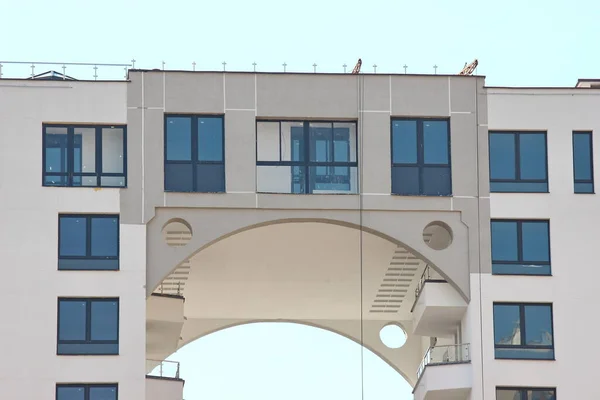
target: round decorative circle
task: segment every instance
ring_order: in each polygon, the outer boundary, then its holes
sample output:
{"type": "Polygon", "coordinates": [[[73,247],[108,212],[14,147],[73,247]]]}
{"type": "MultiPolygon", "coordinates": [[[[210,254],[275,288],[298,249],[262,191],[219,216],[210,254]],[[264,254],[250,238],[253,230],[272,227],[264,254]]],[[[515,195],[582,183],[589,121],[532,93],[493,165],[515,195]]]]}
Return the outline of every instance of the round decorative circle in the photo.
{"type": "Polygon", "coordinates": [[[191,239],[193,235],[191,227],[184,219],[170,219],[164,226],[162,230],[163,238],[167,244],[172,247],[176,247],[185,246],[191,239]]]}
{"type": "Polygon", "coordinates": [[[431,248],[435,250],[443,250],[447,248],[451,245],[453,238],[452,231],[450,227],[446,224],[440,221],[435,221],[427,225],[423,231],[423,239],[426,244],[431,248]]]}
{"type": "Polygon", "coordinates": [[[383,327],[380,332],[380,339],[385,346],[392,349],[396,349],[402,347],[405,343],[407,339],[407,335],[403,328],[397,324],[393,323],[383,327]]]}

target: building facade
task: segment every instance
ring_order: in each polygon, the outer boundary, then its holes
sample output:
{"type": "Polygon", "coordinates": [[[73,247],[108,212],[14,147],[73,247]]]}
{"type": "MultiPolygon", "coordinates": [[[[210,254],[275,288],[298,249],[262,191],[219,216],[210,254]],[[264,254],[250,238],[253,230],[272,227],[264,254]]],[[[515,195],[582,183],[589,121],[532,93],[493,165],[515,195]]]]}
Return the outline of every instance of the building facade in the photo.
{"type": "Polygon", "coordinates": [[[0,365],[0,398],[69,400],[164,399],[181,400],[183,386],[178,367],[163,360],[193,340],[228,327],[262,321],[290,321],[330,330],[357,342],[381,357],[414,387],[414,399],[509,400],[569,398],[600,395],[591,375],[594,350],[583,338],[598,325],[593,318],[582,318],[593,300],[594,267],[591,263],[594,237],[588,226],[597,215],[594,192],[595,132],[600,129],[600,92],[593,81],[582,81],[574,88],[488,88],[480,76],[199,72],[130,70],[127,82],[99,82],[62,79],[0,79],[0,214],[2,218],[0,264],[7,284],[0,301],[2,353],[9,362],[0,365]],[[408,336],[403,347],[388,348],[379,337],[382,327],[399,325],[408,336]]]}

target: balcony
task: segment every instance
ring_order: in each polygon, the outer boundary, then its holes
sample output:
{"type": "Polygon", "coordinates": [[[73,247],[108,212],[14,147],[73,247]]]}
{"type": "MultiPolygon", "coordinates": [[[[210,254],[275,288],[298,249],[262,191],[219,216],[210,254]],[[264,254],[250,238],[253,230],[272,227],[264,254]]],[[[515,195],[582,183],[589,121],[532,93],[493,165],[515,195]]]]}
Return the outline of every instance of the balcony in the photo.
{"type": "Polygon", "coordinates": [[[164,295],[155,293],[147,299],[146,314],[146,356],[151,359],[162,360],[177,350],[184,321],[184,301],[183,297],[174,295],[164,295]]]}
{"type": "Polygon", "coordinates": [[[452,345],[431,347],[427,352],[417,371],[417,383],[413,392],[415,400],[468,400],[472,386],[472,369],[470,357],[470,349],[469,344],[452,345]]]}
{"type": "Polygon", "coordinates": [[[146,360],[146,369],[152,371],[146,377],[146,400],[182,400],[183,394],[184,381],[180,377],[180,366],[179,362],[172,361],[146,360]]]}
{"type": "Polygon", "coordinates": [[[453,287],[447,282],[434,270],[427,266],[422,275],[415,291],[415,301],[411,311],[413,315],[413,332],[418,335],[422,336],[441,337],[453,335],[467,309],[467,303],[453,287]]]}

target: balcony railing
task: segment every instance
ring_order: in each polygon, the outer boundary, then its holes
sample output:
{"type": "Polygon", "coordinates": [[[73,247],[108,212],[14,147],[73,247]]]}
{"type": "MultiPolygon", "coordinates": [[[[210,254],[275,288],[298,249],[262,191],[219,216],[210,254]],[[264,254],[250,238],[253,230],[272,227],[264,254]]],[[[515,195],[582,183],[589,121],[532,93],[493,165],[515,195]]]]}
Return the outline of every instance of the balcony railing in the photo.
{"type": "Polygon", "coordinates": [[[52,80],[63,80],[68,81],[81,79],[84,80],[126,80],[128,75],[128,69],[135,68],[134,59],[131,64],[126,63],[120,64],[95,63],[58,62],[36,61],[0,61],[0,79],[8,79],[12,78],[21,79],[52,80]]]}
{"type": "Polygon", "coordinates": [[[446,280],[428,265],[425,268],[423,273],[419,280],[419,281],[415,290],[415,298],[413,306],[413,309],[426,282],[446,282],[446,280]]]}
{"type": "Polygon", "coordinates": [[[470,344],[456,344],[454,345],[450,345],[434,346],[429,348],[422,361],[417,372],[417,378],[419,379],[427,366],[441,365],[463,363],[468,363],[471,361],[470,354],[470,344]]]}
{"type": "Polygon", "coordinates": [[[180,362],[176,361],[162,360],[152,360],[148,359],[150,360],[146,360],[147,365],[154,366],[153,370],[146,375],[150,377],[167,378],[176,379],[180,379],[180,362]]]}

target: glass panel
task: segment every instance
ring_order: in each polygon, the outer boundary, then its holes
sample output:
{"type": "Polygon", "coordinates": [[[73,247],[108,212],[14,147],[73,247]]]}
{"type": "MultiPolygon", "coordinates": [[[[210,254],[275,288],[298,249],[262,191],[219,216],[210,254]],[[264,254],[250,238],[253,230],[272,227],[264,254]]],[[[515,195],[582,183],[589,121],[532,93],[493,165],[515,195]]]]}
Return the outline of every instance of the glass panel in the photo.
{"type": "Polygon", "coordinates": [[[422,167],[422,178],[423,180],[422,195],[437,196],[444,196],[451,195],[452,192],[451,187],[451,176],[450,167],[422,167]]]}
{"type": "Polygon", "coordinates": [[[356,135],[356,123],[334,123],[334,160],[341,162],[357,162],[357,156],[356,152],[357,148],[356,135]],[[349,154],[347,159],[340,158],[341,154],[346,153],[346,151],[341,149],[346,149],[346,145],[348,149],[347,154],[349,154]],[[342,153],[338,153],[339,150],[342,153]]]}
{"type": "Polygon", "coordinates": [[[333,128],[331,123],[310,123],[309,127],[310,129],[310,161],[317,162],[333,162],[333,128]]]}
{"type": "Polygon", "coordinates": [[[527,395],[526,400],[555,400],[556,398],[555,390],[527,390],[527,395]]]}
{"type": "Polygon", "coordinates": [[[494,332],[495,344],[500,345],[521,345],[520,320],[520,316],[519,305],[494,305],[494,332]]]}
{"type": "Polygon", "coordinates": [[[549,264],[541,265],[533,265],[530,263],[511,263],[493,262],[492,266],[492,270],[493,274],[502,275],[551,275],[551,268],[549,264]]]}
{"type": "MultiPolygon", "coordinates": [[[[124,173],[124,132],[122,128],[102,128],[102,173],[124,173]]],[[[117,187],[121,185],[113,185],[117,187]]]]}
{"type": "Polygon", "coordinates": [[[417,163],[417,122],[413,120],[397,120],[392,122],[392,141],[393,145],[392,154],[392,163],[417,163]]]}
{"type": "Polygon", "coordinates": [[[50,186],[67,186],[68,182],[68,178],[65,174],[64,176],[46,175],[44,179],[44,184],[50,186]]]}
{"type": "Polygon", "coordinates": [[[58,260],[58,269],[61,270],[119,270],[119,259],[88,259],[90,258],[65,259],[63,258],[58,260]]]}
{"type": "Polygon", "coordinates": [[[518,247],[517,224],[516,222],[504,221],[491,221],[491,228],[492,258],[493,261],[518,261],[518,247]]]}
{"type": "Polygon", "coordinates": [[[167,132],[166,139],[166,159],[173,161],[191,161],[191,117],[168,117],[166,125],[167,132]]]}
{"type": "Polygon", "coordinates": [[[516,174],[515,135],[507,133],[490,133],[489,147],[490,167],[490,179],[516,179],[516,174]]]}
{"type": "Polygon", "coordinates": [[[524,307],[525,311],[525,331],[526,335],[525,340],[525,344],[529,346],[551,346],[553,343],[552,322],[551,307],[546,305],[527,305],[524,307]]]}
{"type": "Polygon", "coordinates": [[[165,191],[182,192],[193,192],[193,167],[191,163],[177,164],[173,164],[167,163],[165,166],[165,191]]]}
{"type": "Polygon", "coordinates": [[[223,161],[223,118],[219,117],[203,117],[198,119],[198,161],[223,161]]]}
{"type": "Polygon", "coordinates": [[[522,222],[522,235],[523,261],[550,261],[549,238],[549,226],[547,222],[543,222],[522,222]]]}
{"type": "Polygon", "coordinates": [[[304,161],[305,146],[304,148],[303,122],[281,122],[281,161],[304,161]]]}
{"type": "Polygon", "coordinates": [[[73,142],[74,150],[74,172],[92,173],[96,172],[96,128],[74,127],[74,134],[73,142]]]}
{"type": "Polygon", "coordinates": [[[522,400],[521,395],[521,391],[517,390],[507,389],[497,389],[496,392],[496,400],[522,400]]]}
{"type": "Polygon", "coordinates": [[[59,330],[58,339],[59,341],[66,340],[78,340],[82,341],[86,339],[86,301],[81,301],[64,300],[59,302],[59,330]]]}
{"type": "Polygon", "coordinates": [[[91,340],[118,340],[118,313],[119,311],[118,302],[114,301],[92,301],[91,306],[91,340]]]}
{"type": "Polygon", "coordinates": [[[538,133],[522,133],[519,135],[520,145],[520,175],[521,179],[546,179],[546,150],[545,135],[538,133]]]}
{"type": "Polygon", "coordinates": [[[51,127],[47,127],[45,130],[45,152],[46,158],[45,171],[48,173],[67,173],[67,128],[51,127]]]}
{"type": "Polygon", "coordinates": [[[102,176],[100,179],[100,186],[105,187],[124,187],[125,185],[125,177],[123,176],[102,176]]]}
{"type": "Polygon", "coordinates": [[[86,218],[78,217],[60,217],[59,224],[59,240],[60,244],[59,249],[59,256],[86,256],[87,219],[86,218]]]}
{"type": "Polygon", "coordinates": [[[591,134],[587,133],[573,133],[573,146],[574,168],[574,176],[576,180],[592,180],[592,174],[591,145],[591,134]]]}
{"type": "Polygon", "coordinates": [[[550,360],[554,359],[554,349],[534,348],[529,348],[509,347],[507,348],[495,348],[495,358],[500,359],[519,359],[542,360],[550,360]]]}
{"type": "Polygon", "coordinates": [[[214,193],[225,192],[225,170],[223,164],[197,164],[197,181],[196,192],[209,193],[214,193]]]}
{"type": "Polygon", "coordinates": [[[424,157],[424,164],[449,164],[448,128],[448,121],[423,121],[423,135],[424,157]]]}
{"type": "Polygon", "coordinates": [[[419,195],[419,167],[392,167],[392,193],[402,195],[419,195]]]}
{"type": "Polygon", "coordinates": [[[257,166],[257,192],[266,193],[305,193],[305,166],[257,166]]]}
{"type": "Polygon", "coordinates": [[[594,184],[592,183],[575,183],[574,188],[575,193],[594,193],[594,184]]]}
{"type": "Polygon", "coordinates": [[[492,192],[510,192],[533,193],[543,193],[548,192],[548,183],[512,182],[491,182],[490,187],[492,192]]]}
{"type": "Polygon", "coordinates": [[[118,343],[58,343],[57,350],[58,354],[63,355],[117,355],[119,352],[119,347],[118,343]]]}
{"type": "Polygon", "coordinates": [[[280,161],[279,135],[279,122],[257,122],[257,161],[280,161]]]}
{"type": "Polygon", "coordinates": [[[357,189],[356,181],[357,177],[357,167],[317,167],[311,166],[309,175],[310,181],[311,192],[315,194],[322,193],[356,193],[357,189]]]}
{"type": "Polygon", "coordinates": [[[57,400],[85,400],[85,390],[83,386],[58,386],[57,389],[57,400]]]}
{"type": "Polygon", "coordinates": [[[91,227],[92,231],[91,238],[91,256],[118,256],[119,228],[118,218],[96,217],[92,217],[92,223],[91,227]]]}
{"type": "Polygon", "coordinates": [[[96,386],[92,386],[90,389],[90,395],[89,400],[117,400],[117,391],[116,387],[106,386],[102,387],[96,386]]]}

